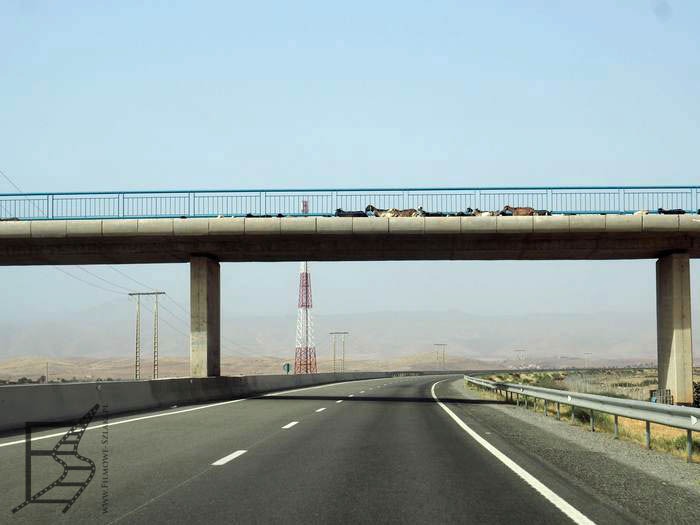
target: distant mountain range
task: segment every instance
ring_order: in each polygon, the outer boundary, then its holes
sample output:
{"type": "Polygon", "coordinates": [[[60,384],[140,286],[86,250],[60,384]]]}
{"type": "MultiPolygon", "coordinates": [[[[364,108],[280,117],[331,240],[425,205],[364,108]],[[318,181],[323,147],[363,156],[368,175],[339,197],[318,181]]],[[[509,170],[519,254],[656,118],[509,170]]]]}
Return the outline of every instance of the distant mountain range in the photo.
{"type": "MultiPolygon", "coordinates": [[[[606,313],[583,315],[538,314],[506,315],[472,315],[457,311],[433,312],[397,312],[385,311],[336,316],[317,316],[314,323],[320,368],[330,369],[329,330],[350,331],[347,343],[347,360],[357,369],[429,369],[436,366],[435,343],[446,343],[448,364],[456,369],[501,366],[539,365],[546,367],[654,363],[656,354],[656,326],[653,316],[606,313]]],[[[0,323],[0,376],[13,376],[25,369],[41,372],[39,364],[47,360],[59,369],[65,363],[65,372],[87,370],[92,373],[82,375],[130,377],[134,350],[134,318],[106,307],[48,320],[29,320],[23,323],[0,323]]],[[[285,361],[293,362],[296,318],[292,316],[246,316],[225,319],[223,326],[224,373],[277,373],[285,361]]],[[[180,320],[162,310],[159,338],[161,376],[186,374],[189,339],[184,311],[178,314],[180,320]]],[[[146,371],[152,347],[151,315],[144,311],[142,321],[142,349],[146,371]]]]}

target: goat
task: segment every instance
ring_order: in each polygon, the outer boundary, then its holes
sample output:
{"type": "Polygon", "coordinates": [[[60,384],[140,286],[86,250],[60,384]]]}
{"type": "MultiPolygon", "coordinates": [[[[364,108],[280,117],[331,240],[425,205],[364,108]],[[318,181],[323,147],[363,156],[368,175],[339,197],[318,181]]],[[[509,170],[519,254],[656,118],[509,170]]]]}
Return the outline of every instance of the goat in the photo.
{"type": "Polygon", "coordinates": [[[419,216],[419,212],[415,209],[403,209],[401,210],[396,208],[382,209],[377,208],[371,204],[366,207],[366,213],[372,213],[376,217],[415,217],[419,216]]]}
{"type": "Polygon", "coordinates": [[[482,216],[493,216],[497,215],[497,213],[493,211],[482,211],[478,209],[474,209],[473,212],[473,216],[479,217],[482,216]]]}
{"type": "Polygon", "coordinates": [[[335,212],[335,217],[367,217],[367,213],[362,211],[345,211],[339,208],[335,212]]]}
{"type": "Polygon", "coordinates": [[[532,216],[536,214],[536,210],[531,207],[513,207],[509,205],[505,205],[498,215],[507,216],[532,216]]]}

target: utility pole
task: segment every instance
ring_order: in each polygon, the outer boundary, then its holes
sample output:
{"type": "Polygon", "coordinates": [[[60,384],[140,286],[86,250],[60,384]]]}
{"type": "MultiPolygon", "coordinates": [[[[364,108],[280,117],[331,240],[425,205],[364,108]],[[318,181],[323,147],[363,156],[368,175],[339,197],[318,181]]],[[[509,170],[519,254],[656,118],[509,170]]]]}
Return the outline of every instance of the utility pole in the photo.
{"type": "Polygon", "coordinates": [[[48,384],[49,382],[49,364],[50,363],[46,362],[46,366],[45,383],[48,384]]]}
{"type": "Polygon", "coordinates": [[[342,353],[341,368],[341,372],[345,373],[345,360],[346,340],[346,336],[350,334],[346,332],[342,336],[342,353]]]}
{"type": "Polygon", "coordinates": [[[442,369],[445,370],[445,355],[446,357],[445,350],[447,345],[443,343],[435,344],[434,345],[436,348],[436,362],[438,370],[442,361],[442,369]]]}
{"type": "Polygon", "coordinates": [[[158,312],[159,296],[155,294],[154,299],[154,316],[153,339],[153,378],[156,379],[158,378],[158,331],[159,325],[158,312]]]}
{"type": "Polygon", "coordinates": [[[336,373],[336,339],[331,331],[330,336],[330,343],[332,351],[332,369],[333,373],[336,373]]]}
{"type": "Polygon", "coordinates": [[[350,333],[346,331],[336,331],[334,332],[329,332],[331,339],[331,343],[333,363],[333,372],[345,372],[345,358],[346,336],[350,333]],[[338,356],[337,347],[338,338],[340,338],[341,346],[341,351],[340,356],[338,356]]]}
{"type": "Polygon", "coordinates": [[[155,380],[158,376],[158,329],[159,325],[158,316],[158,300],[160,295],[165,295],[166,292],[158,291],[152,292],[134,292],[127,294],[131,297],[136,297],[137,301],[136,330],[135,353],[135,379],[139,380],[141,376],[141,296],[152,296],[154,299],[154,311],[153,346],[153,377],[155,380]]]}
{"type": "Polygon", "coordinates": [[[140,360],[141,346],[140,323],[140,309],[141,299],[140,294],[137,298],[137,307],[136,328],[135,369],[135,380],[140,380],[140,371],[141,365],[140,360]]]}
{"type": "Polygon", "coordinates": [[[519,357],[520,368],[523,368],[524,364],[525,356],[525,349],[515,349],[514,351],[519,357]]]}

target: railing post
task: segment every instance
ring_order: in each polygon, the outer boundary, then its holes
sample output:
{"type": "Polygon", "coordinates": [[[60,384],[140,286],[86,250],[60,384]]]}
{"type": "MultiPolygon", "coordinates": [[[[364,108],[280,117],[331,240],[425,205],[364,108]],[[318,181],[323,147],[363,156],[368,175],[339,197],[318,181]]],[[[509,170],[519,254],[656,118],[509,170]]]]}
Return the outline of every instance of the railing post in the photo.
{"type": "Polygon", "coordinates": [[[647,449],[651,449],[651,439],[650,422],[646,420],[645,431],[645,445],[647,449]]]}
{"type": "Polygon", "coordinates": [[[619,431],[618,416],[616,415],[614,415],[614,439],[618,439],[619,437],[619,431]]]}
{"type": "Polygon", "coordinates": [[[618,191],[618,197],[619,201],[618,206],[618,212],[622,212],[626,211],[625,208],[625,193],[624,189],[620,188],[618,191]]]}
{"type": "Polygon", "coordinates": [[[543,399],[543,412],[545,417],[547,417],[547,400],[543,399]]]}
{"type": "Polygon", "coordinates": [[[560,411],[560,404],[558,401],[556,404],[556,417],[557,421],[559,421],[561,416],[560,411]]]}
{"type": "Polygon", "coordinates": [[[591,432],[595,432],[594,419],[594,412],[591,408],[590,413],[590,430],[591,432]]]}
{"type": "Polygon", "coordinates": [[[693,446],[692,434],[692,430],[687,429],[687,462],[690,463],[692,462],[693,446]]]}
{"type": "Polygon", "coordinates": [[[571,424],[574,424],[575,422],[575,408],[572,404],[571,406],[571,424]]]}

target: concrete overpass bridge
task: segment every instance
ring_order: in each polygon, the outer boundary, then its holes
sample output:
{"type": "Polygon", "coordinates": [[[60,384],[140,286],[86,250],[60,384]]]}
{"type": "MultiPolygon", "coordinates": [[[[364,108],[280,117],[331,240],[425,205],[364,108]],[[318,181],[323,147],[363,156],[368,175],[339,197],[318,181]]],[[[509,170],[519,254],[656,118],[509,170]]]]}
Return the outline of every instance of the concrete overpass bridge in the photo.
{"type": "Polygon", "coordinates": [[[689,260],[700,256],[699,188],[693,187],[573,188],[480,188],[356,190],[254,190],[222,192],[156,192],[17,194],[0,195],[0,214],[13,220],[0,222],[0,265],[189,263],[191,268],[191,375],[195,377],[220,376],[220,263],[249,261],[503,260],[656,259],[659,387],[670,389],[678,403],[692,403],[692,356],[689,260]],[[331,217],[336,208],[361,209],[370,203],[385,207],[421,207],[432,212],[441,212],[447,216],[402,218],[331,217]],[[518,217],[503,216],[469,217],[454,215],[465,208],[499,209],[506,204],[552,210],[554,216],[518,217]],[[673,208],[687,213],[668,215],[653,213],[635,216],[634,211],[673,208]],[[298,214],[302,201],[309,202],[312,213],[298,214]],[[247,215],[279,215],[284,217],[252,217],[247,215]]]}

